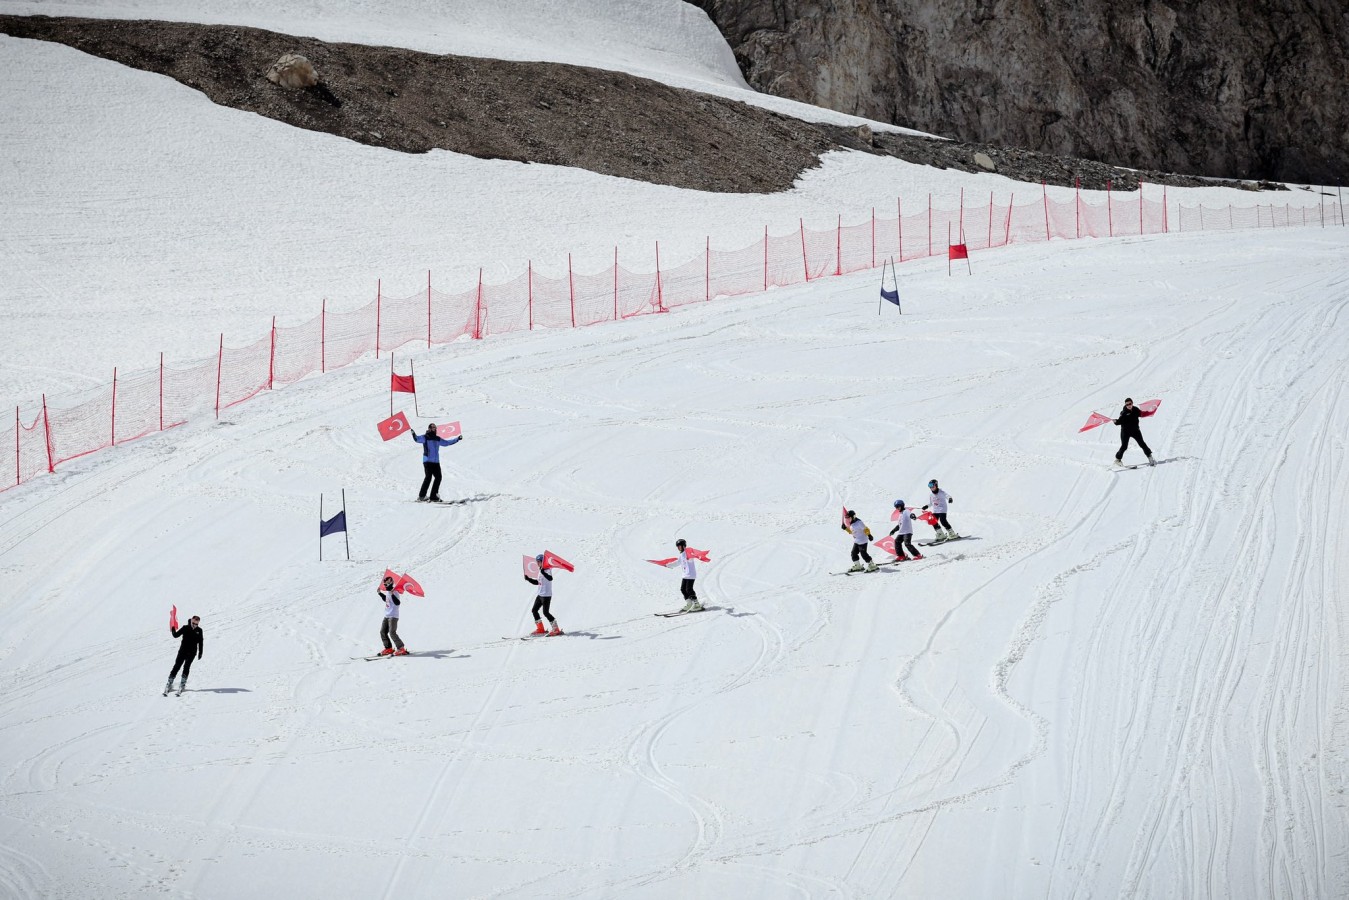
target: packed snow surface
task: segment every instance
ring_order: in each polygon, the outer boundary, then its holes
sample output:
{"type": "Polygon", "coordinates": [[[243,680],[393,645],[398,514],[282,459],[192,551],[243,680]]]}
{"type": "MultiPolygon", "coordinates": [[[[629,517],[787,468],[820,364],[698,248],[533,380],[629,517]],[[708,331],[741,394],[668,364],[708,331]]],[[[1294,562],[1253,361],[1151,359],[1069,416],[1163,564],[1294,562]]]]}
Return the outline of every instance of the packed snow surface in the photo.
{"type": "MultiPolygon", "coordinates": [[[[415,352],[421,416],[398,394],[414,423],[462,421],[466,440],[443,451],[446,506],[415,504],[421,454],[410,439],[381,442],[374,425],[389,414],[388,361],[372,359],[262,395],[223,414],[73,461],[0,497],[0,897],[567,897],[1338,897],[1348,883],[1349,475],[1349,229],[1332,226],[1015,246],[973,258],[973,274],[932,259],[899,267],[904,312],[877,308],[878,274],[865,273],[588,328],[518,333],[415,352]],[[896,497],[921,507],[929,477],[942,481],[961,540],[879,573],[849,577],[843,505],[884,535],[896,497]],[[1125,396],[1164,401],[1142,428],[1159,465],[1114,471],[1117,428],[1077,433],[1092,410],[1115,416],[1125,396]],[[566,635],[524,642],[533,595],[520,561],[548,548],[577,566],[557,575],[553,610],[566,635]],[[414,655],[379,662],[377,579],[386,567],[415,576],[427,597],[405,597],[401,633],[414,655]],[[182,696],[160,696],[177,647],[166,629],[169,609],[202,616],[206,647],[182,696]],[[710,554],[696,585],[708,611],[677,619],[678,574],[645,561],[673,556],[677,537],[710,554]],[[344,491],[350,533],[318,540],[318,519],[339,509],[344,491]]],[[[15,352],[1,362],[5,397],[71,386],[164,349],[202,356],[223,328],[258,336],[272,313],[309,318],[326,292],[364,303],[360,278],[475,277],[478,264],[513,276],[530,253],[582,248],[602,266],[616,241],[750,244],[764,226],[864,209],[897,192],[1039,189],[839,153],[781,197],[712,197],[572,171],[362,148],[214,106],[183,86],[50,45],[0,38],[4,157],[3,322],[15,352]],[[43,88],[31,62],[67,64],[105,94],[43,88]]],[[[160,15],[169,3],[5,4],[56,14],[160,15]]],[[[381,22],[377,8],[351,0],[339,20],[381,22]]],[[[332,27],[331,39],[383,39],[332,27]]],[[[1238,193],[1201,191],[1213,206],[1238,193]]]]}

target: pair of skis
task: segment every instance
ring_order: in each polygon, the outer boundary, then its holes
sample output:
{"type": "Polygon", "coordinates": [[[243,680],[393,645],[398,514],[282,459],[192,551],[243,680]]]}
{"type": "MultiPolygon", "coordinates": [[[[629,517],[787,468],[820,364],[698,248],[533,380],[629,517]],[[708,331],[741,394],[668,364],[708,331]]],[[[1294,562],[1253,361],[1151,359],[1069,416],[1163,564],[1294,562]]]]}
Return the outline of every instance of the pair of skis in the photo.
{"type": "MultiPolygon", "coordinates": [[[[395,658],[395,654],[375,654],[377,655],[350,657],[354,660],[358,660],[373,661],[383,659],[390,659],[395,658]]],[[[412,656],[417,654],[409,653],[401,655],[405,656],[412,656]]]]}

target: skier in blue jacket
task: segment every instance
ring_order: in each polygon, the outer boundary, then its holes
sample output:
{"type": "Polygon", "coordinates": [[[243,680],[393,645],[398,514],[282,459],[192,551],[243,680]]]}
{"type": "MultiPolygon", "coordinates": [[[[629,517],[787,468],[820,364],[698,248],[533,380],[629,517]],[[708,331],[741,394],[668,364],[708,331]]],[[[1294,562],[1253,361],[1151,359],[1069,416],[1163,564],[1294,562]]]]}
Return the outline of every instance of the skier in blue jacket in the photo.
{"type": "Polygon", "coordinates": [[[442,439],[437,436],[436,425],[433,423],[428,425],[425,435],[421,436],[412,433],[413,440],[423,445],[423,464],[425,474],[418,497],[418,502],[428,500],[427,492],[430,487],[429,502],[441,502],[439,491],[442,475],[439,459],[439,447],[452,445],[462,440],[462,436],[451,439],[442,439]]]}

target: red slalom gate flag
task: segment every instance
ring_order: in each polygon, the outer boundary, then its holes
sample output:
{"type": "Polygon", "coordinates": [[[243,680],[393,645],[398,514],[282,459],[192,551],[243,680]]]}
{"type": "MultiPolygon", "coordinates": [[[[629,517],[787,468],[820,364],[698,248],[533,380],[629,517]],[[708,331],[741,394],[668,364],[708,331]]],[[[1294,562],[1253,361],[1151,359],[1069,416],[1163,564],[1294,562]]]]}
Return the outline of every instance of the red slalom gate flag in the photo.
{"type": "Polygon", "coordinates": [[[1079,429],[1079,433],[1086,431],[1111,422],[1112,418],[1096,412],[1093,412],[1083,427],[1079,429]]]}
{"type": "Polygon", "coordinates": [[[523,570],[525,577],[531,578],[537,580],[540,578],[540,569],[538,561],[533,556],[522,556],[523,562],[523,570]]]}
{"type": "Polygon", "coordinates": [[[968,249],[966,244],[959,244],[949,245],[948,250],[948,260],[952,261],[962,259],[968,259],[968,249]]]}
{"type": "Polygon", "coordinates": [[[1149,417],[1155,414],[1162,401],[1159,399],[1152,399],[1138,405],[1140,413],[1140,417],[1149,417]]]}
{"type": "Polygon", "coordinates": [[[378,423],[377,427],[382,438],[387,441],[411,430],[410,425],[403,412],[400,412],[378,423]]]}
{"type": "Polygon", "coordinates": [[[891,536],[886,536],[872,542],[875,547],[896,556],[900,554],[896,551],[895,538],[891,536]]]}
{"type": "Polygon", "coordinates": [[[462,436],[461,423],[457,421],[447,424],[437,426],[437,436],[443,439],[450,439],[462,436]]]}
{"type": "Polygon", "coordinates": [[[176,611],[176,605],[173,605],[170,612],[169,623],[171,630],[177,631],[178,625],[176,611]]]}
{"type": "Polygon", "coordinates": [[[574,572],[575,568],[572,564],[549,551],[545,549],[542,566],[550,568],[561,568],[569,572],[574,572]]]}
{"type": "Polygon", "coordinates": [[[393,374],[391,376],[391,392],[399,392],[416,393],[414,375],[404,376],[393,374]]]}

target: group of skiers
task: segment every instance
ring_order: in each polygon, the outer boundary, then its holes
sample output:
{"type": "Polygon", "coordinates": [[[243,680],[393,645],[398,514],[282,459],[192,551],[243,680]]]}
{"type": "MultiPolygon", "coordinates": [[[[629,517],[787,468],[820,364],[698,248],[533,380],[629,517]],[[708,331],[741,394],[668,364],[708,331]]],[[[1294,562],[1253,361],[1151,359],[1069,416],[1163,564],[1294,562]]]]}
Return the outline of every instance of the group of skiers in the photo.
{"type": "MultiPolygon", "coordinates": [[[[439,449],[463,441],[462,435],[449,440],[438,437],[436,424],[429,424],[424,435],[411,434],[422,447],[424,477],[417,501],[440,502],[439,491],[442,477],[439,460],[439,449]]],[[[526,574],[524,579],[538,588],[531,612],[535,622],[534,635],[563,635],[559,624],[551,612],[554,578],[551,566],[546,564],[545,554],[537,554],[538,579],[526,574]]],[[[385,607],[380,633],[383,649],[378,656],[403,656],[409,653],[398,633],[401,599],[393,578],[385,576],[377,592],[385,607]]],[[[201,659],[205,638],[197,615],[180,628],[171,628],[171,635],[182,640],[165,689],[167,695],[176,676],[182,671],[179,694],[185,689],[193,659],[201,659]]],[[[960,538],[948,520],[948,511],[953,499],[934,478],[928,482],[929,502],[922,507],[934,529],[933,544],[960,538]]],[[[842,528],[852,536],[851,567],[847,573],[878,570],[867,549],[873,535],[854,510],[846,510],[842,528]]],[[[924,558],[913,543],[913,522],[919,518],[901,498],[894,501],[897,523],[888,533],[896,538],[894,563],[924,558]]],[[[684,602],[681,613],[698,612],[704,609],[693,586],[697,575],[695,559],[689,554],[685,539],[674,542],[679,555],[669,564],[681,568],[680,594],[684,602]]],[[[1114,459],[1119,467],[1130,440],[1136,441],[1152,465],[1155,461],[1141,434],[1139,410],[1128,397],[1119,415],[1111,422],[1121,428],[1121,446],[1114,459]]]]}
{"type": "MultiPolygon", "coordinates": [[[[878,566],[871,558],[867,547],[873,536],[869,529],[853,510],[846,510],[842,529],[851,534],[853,541],[851,554],[852,566],[847,572],[876,571],[878,566]]],[[[895,559],[887,562],[900,562],[924,558],[913,544],[913,522],[919,517],[909,509],[903,499],[896,499],[893,505],[896,511],[897,525],[888,533],[895,538],[895,559]]],[[[928,482],[930,501],[921,510],[931,512],[931,519],[935,532],[933,544],[957,539],[961,536],[953,529],[948,520],[948,508],[953,499],[939,484],[935,478],[928,482]]]]}

